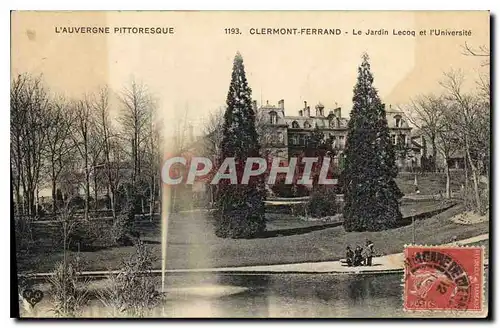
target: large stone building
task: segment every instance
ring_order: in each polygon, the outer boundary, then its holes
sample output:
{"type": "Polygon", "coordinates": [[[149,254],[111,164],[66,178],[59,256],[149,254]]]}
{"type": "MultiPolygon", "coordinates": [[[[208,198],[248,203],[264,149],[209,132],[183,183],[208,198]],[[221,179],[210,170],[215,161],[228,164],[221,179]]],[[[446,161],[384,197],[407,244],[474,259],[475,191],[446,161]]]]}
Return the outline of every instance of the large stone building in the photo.
{"type": "MultiPolygon", "coordinates": [[[[280,100],[277,106],[267,103],[258,107],[255,100],[253,105],[259,119],[259,131],[263,140],[264,152],[285,159],[298,155],[305,149],[308,138],[316,127],[322,131],[326,139],[331,141],[337,150],[337,159],[341,156],[346,143],[348,118],[342,116],[342,109],[337,106],[328,109],[321,103],[316,104],[313,109],[305,100],[303,107],[297,110],[297,115],[285,114],[285,100],[280,100]]],[[[389,106],[386,110],[387,119],[393,144],[400,146],[396,149],[406,149],[398,156],[397,163],[399,167],[411,169],[420,165],[420,156],[422,152],[422,148],[417,139],[411,136],[412,128],[408,125],[408,121],[403,112],[389,106]]]]}

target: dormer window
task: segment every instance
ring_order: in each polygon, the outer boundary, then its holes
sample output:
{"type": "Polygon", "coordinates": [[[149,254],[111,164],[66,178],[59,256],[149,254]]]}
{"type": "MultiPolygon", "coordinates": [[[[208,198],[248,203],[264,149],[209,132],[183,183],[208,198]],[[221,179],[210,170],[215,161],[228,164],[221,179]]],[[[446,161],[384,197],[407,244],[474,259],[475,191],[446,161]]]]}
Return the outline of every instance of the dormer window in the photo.
{"type": "Polygon", "coordinates": [[[269,113],[270,117],[270,123],[273,124],[277,124],[277,113],[273,111],[269,113]]]}
{"type": "Polygon", "coordinates": [[[307,120],[304,124],[304,128],[311,128],[311,125],[307,120]]]}
{"type": "Polygon", "coordinates": [[[297,121],[293,121],[292,124],[292,128],[299,129],[297,128],[301,128],[300,127],[297,121]]]}
{"type": "Polygon", "coordinates": [[[396,115],[394,118],[395,122],[395,127],[399,128],[402,127],[402,119],[400,115],[396,115]]]}
{"type": "Polygon", "coordinates": [[[345,137],[343,136],[339,136],[339,144],[340,148],[344,148],[345,144],[345,137]]]}

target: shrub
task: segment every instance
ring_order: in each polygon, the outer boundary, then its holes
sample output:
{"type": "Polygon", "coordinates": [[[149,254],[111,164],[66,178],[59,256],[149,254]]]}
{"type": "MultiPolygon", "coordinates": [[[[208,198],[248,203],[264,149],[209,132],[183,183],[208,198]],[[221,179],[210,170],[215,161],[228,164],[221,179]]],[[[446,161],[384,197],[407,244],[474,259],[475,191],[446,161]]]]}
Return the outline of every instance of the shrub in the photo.
{"type": "Polygon", "coordinates": [[[336,197],[335,189],[333,187],[319,186],[313,191],[311,196],[306,205],[306,211],[307,215],[314,217],[320,217],[333,216],[339,212],[339,204],[336,197]]]}
{"type": "Polygon", "coordinates": [[[68,208],[77,209],[82,210],[80,209],[84,209],[85,201],[80,195],[73,196],[70,200],[68,204],[68,208]]]}
{"type": "Polygon", "coordinates": [[[128,316],[143,317],[146,311],[151,309],[158,305],[162,299],[162,295],[156,289],[158,282],[154,278],[150,276],[153,264],[156,259],[149,250],[143,243],[139,242],[136,246],[136,251],[129,259],[124,262],[118,274],[109,278],[110,285],[99,292],[99,298],[106,307],[114,310],[112,314],[114,317],[118,313],[122,313],[128,316]]]}
{"type": "Polygon", "coordinates": [[[74,251],[84,251],[91,250],[93,243],[98,239],[99,233],[97,226],[92,221],[88,220],[80,220],[75,221],[67,232],[67,249],[74,251]]]}
{"type": "MultiPolygon", "coordinates": [[[[239,186],[233,185],[225,185],[223,193],[221,193],[222,197],[218,197],[216,210],[213,213],[215,228],[215,235],[222,238],[250,238],[257,237],[264,232],[266,227],[265,216],[265,209],[263,200],[265,193],[264,189],[255,189],[251,185],[250,187],[243,185],[239,186]]],[[[219,191],[223,188],[219,185],[219,191]]]]}
{"type": "Polygon", "coordinates": [[[217,211],[215,212],[217,223],[215,232],[218,237],[229,238],[249,238],[258,237],[265,229],[265,224],[263,227],[262,220],[264,206],[261,211],[253,211],[251,207],[243,206],[242,207],[229,210],[222,212],[217,211]]]}
{"type": "Polygon", "coordinates": [[[117,218],[113,224],[112,231],[113,241],[120,246],[131,246],[139,237],[135,224],[135,216],[140,207],[140,203],[138,200],[136,189],[131,183],[122,188],[126,194],[126,201],[122,202],[121,213],[117,218]]]}
{"type": "Polygon", "coordinates": [[[29,251],[34,242],[33,240],[32,225],[32,219],[27,216],[23,216],[14,218],[15,222],[15,233],[16,251],[29,251]]]}
{"type": "Polygon", "coordinates": [[[296,184],[285,184],[283,180],[282,180],[277,183],[271,186],[271,190],[272,190],[275,196],[280,197],[292,198],[293,197],[299,197],[308,196],[310,193],[309,189],[304,185],[296,184]]]}
{"type": "Polygon", "coordinates": [[[78,279],[80,272],[76,263],[72,262],[59,262],[55,268],[54,275],[48,279],[50,286],[53,299],[53,310],[56,316],[61,317],[75,317],[81,307],[87,303],[88,299],[88,282],[79,282],[78,279]]]}
{"type": "Polygon", "coordinates": [[[139,234],[134,227],[135,226],[134,222],[130,222],[130,218],[125,214],[120,214],[114,222],[111,229],[111,233],[114,243],[120,246],[129,246],[134,245],[135,241],[139,238],[139,234]]]}

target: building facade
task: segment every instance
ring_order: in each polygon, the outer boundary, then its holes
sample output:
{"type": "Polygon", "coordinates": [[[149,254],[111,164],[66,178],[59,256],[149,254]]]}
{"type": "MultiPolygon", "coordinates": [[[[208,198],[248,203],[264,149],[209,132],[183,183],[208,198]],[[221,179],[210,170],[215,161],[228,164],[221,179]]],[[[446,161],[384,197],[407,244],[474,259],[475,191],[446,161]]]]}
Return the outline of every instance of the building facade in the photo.
{"type": "MultiPolygon", "coordinates": [[[[333,148],[337,149],[334,161],[339,159],[342,154],[346,144],[348,118],[342,116],[342,111],[341,107],[326,108],[323,104],[318,103],[312,109],[305,100],[303,107],[297,111],[297,115],[288,115],[285,111],[285,103],[282,98],[277,105],[272,105],[267,102],[258,108],[255,100],[253,105],[259,121],[258,131],[262,139],[263,151],[266,155],[276,156],[286,160],[302,153],[307,145],[307,141],[313,131],[317,128],[323,133],[326,140],[331,140],[333,148]]],[[[397,165],[401,168],[410,168],[420,166],[420,156],[422,152],[422,148],[417,139],[412,137],[412,128],[408,125],[408,121],[403,112],[390,106],[385,110],[392,142],[396,146],[397,156],[397,165]]]]}

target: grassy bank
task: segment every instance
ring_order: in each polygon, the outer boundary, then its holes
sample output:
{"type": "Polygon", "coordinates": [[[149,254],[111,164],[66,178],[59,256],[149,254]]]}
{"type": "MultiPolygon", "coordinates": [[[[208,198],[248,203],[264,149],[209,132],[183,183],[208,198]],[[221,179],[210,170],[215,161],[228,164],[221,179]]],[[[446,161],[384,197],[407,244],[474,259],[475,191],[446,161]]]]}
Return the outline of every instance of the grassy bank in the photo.
{"type": "MultiPolygon", "coordinates": [[[[342,226],[336,226],[323,222],[307,222],[300,218],[281,215],[269,215],[268,230],[272,231],[267,237],[244,240],[220,239],[213,234],[209,216],[202,212],[174,214],[169,223],[167,265],[168,269],[198,268],[308,262],[335,260],[343,258],[346,245],[353,246],[364,243],[367,238],[374,242],[377,255],[382,255],[400,252],[405,244],[411,242],[412,234],[412,226],[407,226],[380,232],[345,232],[342,226]]],[[[489,226],[487,222],[471,225],[460,225],[447,219],[462,211],[461,206],[456,206],[425,220],[416,220],[416,243],[427,244],[439,244],[449,242],[454,238],[462,239],[488,232],[489,226]]],[[[44,239],[28,253],[18,255],[18,270],[25,272],[48,272],[53,270],[55,263],[63,259],[63,252],[54,246],[50,246],[50,241],[57,238],[46,231],[44,239]]],[[[84,270],[102,270],[119,268],[122,260],[131,255],[134,247],[114,247],[101,245],[88,252],[67,252],[73,257],[77,257],[84,270]]],[[[161,229],[159,220],[150,221],[144,220],[137,223],[142,237],[157,257],[155,268],[161,268],[161,246],[160,233],[161,229]]],[[[425,205],[412,204],[402,208],[403,213],[411,211],[411,207],[420,208],[425,205]]]]}

